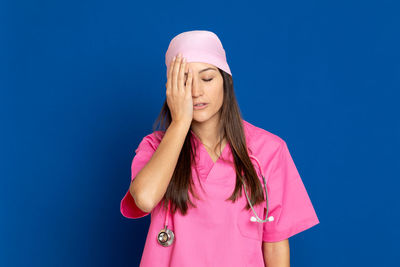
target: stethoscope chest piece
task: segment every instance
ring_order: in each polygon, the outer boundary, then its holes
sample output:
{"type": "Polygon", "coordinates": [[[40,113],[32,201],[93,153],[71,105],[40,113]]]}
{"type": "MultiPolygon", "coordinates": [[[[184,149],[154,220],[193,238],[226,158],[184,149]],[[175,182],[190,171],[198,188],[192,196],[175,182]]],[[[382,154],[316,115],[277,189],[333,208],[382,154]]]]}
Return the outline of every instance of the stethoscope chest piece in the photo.
{"type": "Polygon", "coordinates": [[[169,246],[173,243],[174,239],[174,232],[166,227],[160,231],[157,237],[158,243],[163,246],[165,247],[169,246]]]}

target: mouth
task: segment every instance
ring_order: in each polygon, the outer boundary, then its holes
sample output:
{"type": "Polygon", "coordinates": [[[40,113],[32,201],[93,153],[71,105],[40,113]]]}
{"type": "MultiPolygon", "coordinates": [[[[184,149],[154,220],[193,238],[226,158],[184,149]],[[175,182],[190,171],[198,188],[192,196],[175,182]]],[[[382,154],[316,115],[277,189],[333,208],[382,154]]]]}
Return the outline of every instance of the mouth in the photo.
{"type": "Polygon", "coordinates": [[[207,107],[208,105],[208,103],[200,103],[193,105],[193,109],[196,110],[203,109],[207,107]]]}

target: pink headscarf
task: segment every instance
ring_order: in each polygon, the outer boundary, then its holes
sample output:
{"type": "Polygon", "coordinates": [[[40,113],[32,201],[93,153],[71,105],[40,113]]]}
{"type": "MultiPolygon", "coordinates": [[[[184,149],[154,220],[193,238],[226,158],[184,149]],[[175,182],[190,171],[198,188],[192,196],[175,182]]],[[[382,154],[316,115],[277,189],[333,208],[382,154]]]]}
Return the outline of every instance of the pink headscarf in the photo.
{"type": "Polygon", "coordinates": [[[211,64],[223,70],[232,76],[228,63],[227,63],[225,51],[220,40],[216,34],[210,31],[202,30],[194,30],[192,31],[187,31],[179,34],[172,39],[167,50],[165,57],[165,61],[167,68],[166,74],[168,74],[170,63],[174,57],[180,52],[186,58],[187,62],[201,62],[211,64]]]}

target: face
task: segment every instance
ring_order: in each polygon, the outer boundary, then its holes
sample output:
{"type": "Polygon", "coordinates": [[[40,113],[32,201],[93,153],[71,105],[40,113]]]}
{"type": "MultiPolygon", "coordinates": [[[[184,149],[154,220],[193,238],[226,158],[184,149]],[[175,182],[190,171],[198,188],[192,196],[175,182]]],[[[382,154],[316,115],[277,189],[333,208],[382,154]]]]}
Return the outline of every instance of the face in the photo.
{"type": "MultiPolygon", "coordinates": [[[[200,103],[207,103],[207,106],[203,107],[194,107],[193,112],[193,120],[199,122],[203,122],[208,120],[212,118],[219,120],[219,111],[222,105],[223,101],[223,78],[217,67],[211,64],[199,62],[188,62],[187,64],[191,68],[193,73],[192,94],[193,104],[200,103]]],[[[187,75],[185,75],[185,82],[187,78],[187,75]]]]}

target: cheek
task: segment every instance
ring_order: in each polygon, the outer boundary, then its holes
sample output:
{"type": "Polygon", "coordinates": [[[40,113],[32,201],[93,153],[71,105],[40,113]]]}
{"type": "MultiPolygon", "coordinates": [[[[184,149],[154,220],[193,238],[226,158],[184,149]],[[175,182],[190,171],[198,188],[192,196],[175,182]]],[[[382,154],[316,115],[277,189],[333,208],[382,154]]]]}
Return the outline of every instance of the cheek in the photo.
{"type": "Polygon", "coordinates": [[[216,104],[219,106],[221,106],[223,102],[223,97],[224,97],[223,93],[223,89],[221,85],[220,87],[216,88],[215,93],[214,99],[218,100],[216,102],[216,104]]]}

